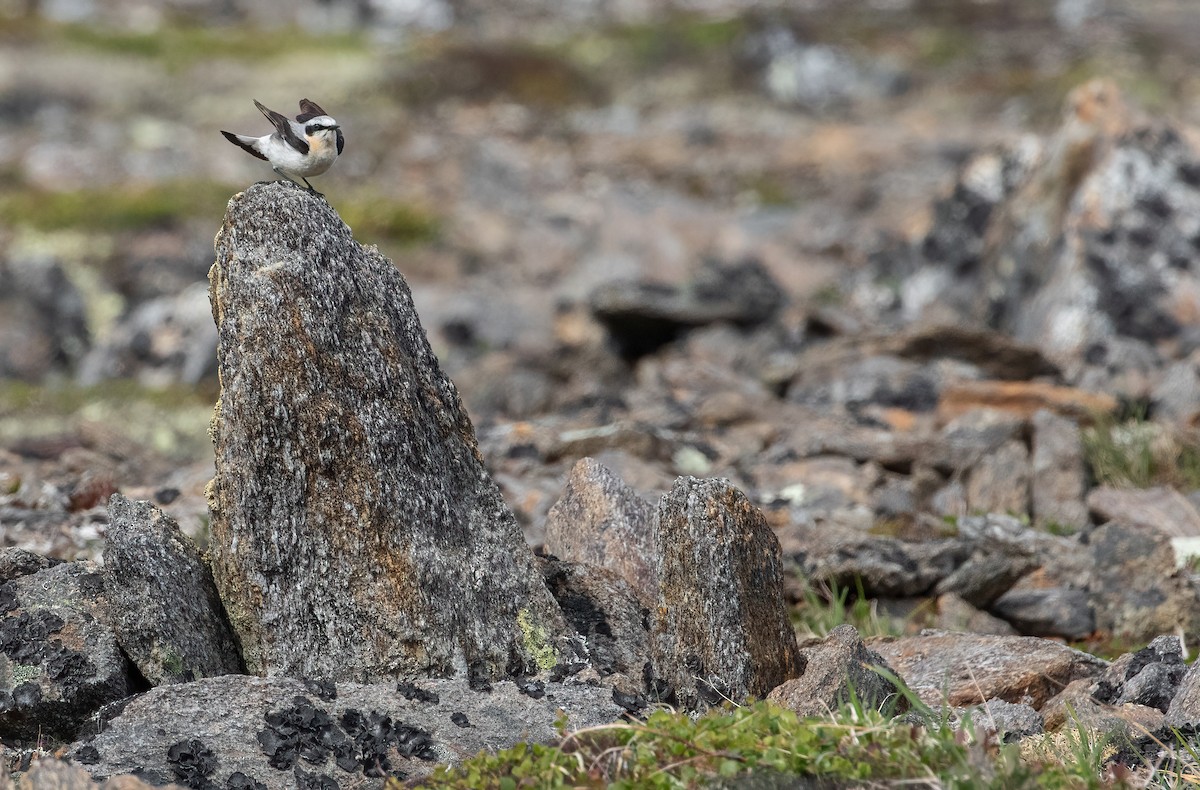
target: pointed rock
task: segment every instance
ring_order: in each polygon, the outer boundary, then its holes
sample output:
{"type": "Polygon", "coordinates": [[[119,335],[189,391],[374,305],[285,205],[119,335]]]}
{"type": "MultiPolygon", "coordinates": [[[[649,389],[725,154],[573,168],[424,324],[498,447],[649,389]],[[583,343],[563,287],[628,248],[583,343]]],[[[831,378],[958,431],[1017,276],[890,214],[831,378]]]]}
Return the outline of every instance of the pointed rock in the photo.
{"type": "Polygon", "coordinates": [[[833,629],[823,642],[800,649],[802,670],[799,676],[783,683],[770,692],[769,699],[803,717],[825,716],[853,698],[867,706],[900,714],[909,708],[907,700],[900,696],[894,683],[876,669],[892,672],[886,661],[877,653],[865,647],[860,635],[852,625],[844,624],[833,629]]]}
{"type": "Polygon", "coordinates": [[[657,544],[654,508],[609,469],[592,458],[582,458],[572,468],[562,497],[549,511],[546,524],[546,551],[562,560],[605,567],[623,577],[648,600],[656,598],[658,585],[654,558],[657,544]]]}
{"type": "Polygon", "coordinates": [[[237,648],[210,571],[193,542],[183,534],[173,519],[148,501],[131,501],[117,493],[109,501],[110,522],[106,535],[103,572],[109,616],[121,647],[152,685],[187,681],[241,671],[237,648]]]}
{"type": "Polygon", "coordinates": [[[762,697],[779,684],[797,675],[801,668],[794,631],[790,624],[783,595],[780,545],[761,512],[728,480],[680,477],[659,504],[659,605],[654,624],[653,652],[656,675],[671,685],[687,708],[716,704],[728,698],[740,704],[749,696],[762,697]]]}
{"type": "Polygon", "coordinates": [[[474,430],[453,383],[443,374],[418,318],[407,283],[395,266],[374,248],[361,247],[327,201],[288,183],[256,184],[231,200],[216,242],[217,260],[210,272],[212,308],[219,335],[220,398],[212,426],[217,468],[211,491],[214,575],[251,673],[361,679],[410,673],[466,674],[494,679],[577,659],[563,615],[543,582],[515,519],[483,465],[474,430]]]}

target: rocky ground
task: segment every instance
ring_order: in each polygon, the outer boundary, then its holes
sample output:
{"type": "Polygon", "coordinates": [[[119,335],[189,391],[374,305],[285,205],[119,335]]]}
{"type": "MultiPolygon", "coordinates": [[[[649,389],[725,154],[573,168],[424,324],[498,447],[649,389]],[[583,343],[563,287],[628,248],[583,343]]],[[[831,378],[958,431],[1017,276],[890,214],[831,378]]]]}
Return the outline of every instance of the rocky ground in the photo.
{"type": "MultiPolygon", "coordinates": [[[[316,183],[362,243],[377,243],[404,273],[436,355],[463,397],[487,464],[530,542],[565,560],[604,561],[638,580],[637,526],[679,475],[728,478],[765,516],[781,545],[788,593],[796,603],[850,591],[912,635],[925,626],[1077,642],[1111,658],[1168,633],[1182,638],[1181,660],[1200,638],[1200,611],[1189,548],[1200,535],[1200,356],[1200,166],[1196,16],[1181,2],[810,3],[794,6],[706,1],[685,14],[654,4],[443,3],[196,6],[62,4],[0,11],[0,406],[0,544],[67,561],[101,558],[111,493],[155,501],[204,546],[210,522],[203,488],[215,474],[208,425],[216,392],[216,335],[205,280],[225,200],[269,172],[216,134],[263,129],[250,99],[287,111],[303,95],[319,102],[344,124],[347,153],[316,183]],[[603,530],[591,542],[575,535],[584,514],[603,530]],[[621,490],[619,519],[595,491],[621,490]]],[[[898,649],[881,652],[914,688],[921,685],[898,649]]],[[[1050,695],[1016,693],[1049,722],[1050,695]]],[[[1150,706],[1165,716],[1174,695],[1160,691],[1150,706]]],[[[1108,705],[1120,696],[1111,685],[1089,695],[1108,705]]]]}

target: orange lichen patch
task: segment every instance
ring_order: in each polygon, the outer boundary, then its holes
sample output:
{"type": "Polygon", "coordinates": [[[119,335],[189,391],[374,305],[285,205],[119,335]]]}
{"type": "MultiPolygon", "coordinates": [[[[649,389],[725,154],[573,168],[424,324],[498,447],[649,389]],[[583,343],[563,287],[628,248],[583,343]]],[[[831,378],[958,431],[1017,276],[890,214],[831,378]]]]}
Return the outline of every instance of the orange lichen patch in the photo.
{"type": "Polygon", "coordinates": [[[1028,418],[1043,408],[1075,419],[1089,420],[1099,416],[1112,414],[1118,406],[1116,399],[1110,395],[1040,382],[984,381],[950,383],[942,389],[937,411],[940,420],[946,422],[972,410],[986,408],[1008,412],[1028,418]]]}

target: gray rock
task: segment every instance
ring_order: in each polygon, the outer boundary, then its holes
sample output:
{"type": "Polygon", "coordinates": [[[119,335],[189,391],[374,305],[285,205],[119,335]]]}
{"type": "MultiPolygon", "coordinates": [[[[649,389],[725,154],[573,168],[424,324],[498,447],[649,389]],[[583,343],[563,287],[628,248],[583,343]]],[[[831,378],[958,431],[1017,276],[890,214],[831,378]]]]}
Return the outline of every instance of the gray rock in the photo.
{"type": "Polygon", "coordinates": [[[785,534],[783,544],[789,559],[797,564],[801,574],[811,582],[852,589],[860,582],[867,597],[910,598],[927,594],[971,557],[974,549],[970,541],[955,539],[907,541],[833,528],[824,528],[802,535],[785,534]]]}
{"type": "Polygon", "coordinates": [[[1112,521],[1154,531],[1170,537],[1200,537],[1200,510],[1189,500],[1173,488],[1165,486],[1142,489],[1098,486],[1088,493],[1087,505],[1100,523],[1112,521]]]}
{"type": "Polygon", "coordinates": [[[0,261],[0,378],[16,378],[36,382],[51,372],[60,372],[71,369],[86,352],[90,341],[85,304],[83,298],[58,261],[51,258],[33,257],[28,259],[0,261]]]}
{"type": "Polygon", "coordinates": [[[38,572],[61,562],[61,560],[48,557],[20,547],[5,547],[0,550],[0,582],[7,581],[38,572]]]}
{"type": "Polygon", "coordinates": [[[47,736],[70,740],[101,705],[126,697],[131,691],[130,669],[118,646],[114,633],[103,622],[103,583],[98,567],[88,562],[63,563],[0,584],[0,714],[0,738],[35,738],[47,736]]]}
{"type": "Polygon", "coordinates": [[[940,630],[999,635],[1017,635],[1017,631],[1007,622],[984,611],[977,609],[956,595],[944,594],[936,598],[937,617],[933,626],[940,630]]]}
{"type": "Polygon", "coordinates": [[[998,698],[1010,702],[1028,704],[1037,709],[1074,679],[1097,677],[1108,666],[1108,662],[1049,640],[1030,637],[1013,637],[926,631],[917,636],[869,640],[868,646],[880,654],[913,691],[927,704],[971,705],[998,698]]]}
{"type": "Polygon", "coordinates": [[[1158,709],[1166,713],[1189,667],[1185,664],[1179,637],[1172,635],[1155,637],[1147,647],[1132,653],[1127,653],[1116,659],[1098,679],[1092,694],[1095,699],[1103,703],[1118,705],[1132,703],[1158,709]]]}
{"type": "Polygon", "coordinates": [[[907,711],[908,701],[898,694],[898,689],[892,681],[873,668],[893,672],[881,655],[865,647],[855,626],[845,624],[835,627],[821,643],[800,648],[800,672],[798,676],[782,683],[770,692],[768,699],[804,717],[826,716],[854,698],[865,706],[895,714],[907,711]]]}
{"type": "Polygon", "coordinates": [[[1090,604],[1090,597],[1086,591],[1061,587],[1053,588],[1012,590],[1001,596],[990,607],[991,612],[1011,624],[1021,633],[1028,636],[1055,637],[1070,640],[1081,640],[1096,631],[1096,620],[1090,604]]]}
{"type": "Polygon", "coordinates": [[[428,344],[402,274],[376,250],[361,247],[325,200],[289,183],[256,184],[232,199],[216,243],[217,260],[210,273],[213,313],[218,326],[221,393],[212,428],[217,468],[210,492],[213,573],[250,672],[367,679],[425,672],[497,679],[580,659],[561,610],[545,587],[515,519],[483,465],[471,422],[428,344]]]}
{"type": "Polygon", "coordinates": [[[1044,408],[1033,415],[1033,425],[1030,490],[1032,513],[1036,524],[1044,528],[1051,525],[1076,531],[1088,523],[1088,512],[1083,500],[1087,482],[1082,439],[1078,423],[1044,408]]]}
{"type": "Polygon", "coordinates": [[[621,576],[605,568],[550,559],[541,562],[543,577],[571,626],[586,641],[592,665],[602,676],[616,673],[638,678],[649,657],[649,612],[642,596],[621,576]]]}
{"type": "Polygon", "coordinates": [[[1151,394],[1151,401],[1155,417],[1186,429],[1195,426],[1200,418],[1200,373],[1197,366],[1195,353],[1188,359],[1176,362],[1167,367],[1161,374],[1161,379],[1151,394]]]}
{"type": "Polygon", "coordinates": [[[86,386],[113,378],[137,378],[146,385],[195,384],[215,374],[217,336],[207,301],[207,283],[196,283],[175,294],[153,298],[139,304],[123,317],[103,341],[94,346],[80,362],[78,378],[86,386]]]}
{"type": "Polygon", "coordinates": [[[651,352],[682,335],[688,329],[719,322],[750,326],[769,320],[784,303],[784,293],[760,262],[751,260],[729,265],[709,260],[702,265],[692,281],[680,287],[648,282],[616,282],[599,288],[589,297],[593,313],[607,329],[623,356],[635,359],[651,352]]]}
{"type": "Polygon", "coordinates": [[[975,737],[989,735],[997,737],[1004,743],[1012,743],[1026,737],[1043,733],[1045,729],[1043,716],[1028,704],[1015,703],[1000,699],[992,699],[983,704],[968,708],[965,714],[969,714],[974,730],[975,737]]]}
{"type": "Polygon", "coordinates": [[[1170,739],[1171,733],[1163,731],[1168,717],[1157,708],[1131,703],[1115,706],[1098,701],[1091,693],[1095,685],[1091,679],[1079,679],[1070,683],[1058,694],[1046,703],[1041,710],[1045,723],[1046,730],[1051,732],[1064,728],[1071,730],[1082,728],[1115,743],[1132,743],[1135,749],[1150,734],[1158,732],[1170,739]]]}
{"type": "Polygon", "coordinates": [[[1172,633],[1181,628],[1186,633],[1194,633],[1200,626],[1200,597],[1186,573],[1176,568],[1174,552],[1167,537],[1155,531],[1110,522],[1094,530],[1089,537],[1089,545],[1095,570],[1088,589],[1098,628],[1134,642],[1148,641],[1161,634],[1172,633]]]}
{"type": "Polygon", "coordinates": [[[1001,445],[996,451],[985,456],[971,469],[966,488],[967,502],[970,512],[995,513],[1022,515],[1029,513],[1030,466],[1028,450],[1022,441],[1011,440],[1001,445]]]}
{"type": "Polygon", "coordinates": [[[1032,551],[1026,547],[998,541],[978,541],[970,557],[950,574],[937,583],[934,591],[939,597],[951,592],[977,609],[987,609],[1012,587],[1016,581],[1033,569],[1035,563],[1032,551]]]}
{"type": "Polygon", "coordinates": [[[401,772],[415,778],[429,774],[437,763],[456,763],[483,750],[495,751],[521,742],[544,743],[556,740],[555,719],[565,712],[572,729],[614,722],[621,713],[608,687],[546,683],[544,688],[499,681],[488,691],[470,689],[467,679],[424,679],[410,685],[334,683],[231,675],[184,684],[161,686],[135,698],[105,717],[102,732],[71,747],[74,756],[84,749],[95,750],[88,768],[96,778],[134,772],[149,782],[183,781],[196,786],[205,778],[221,787],[237,771],[272,788],[295,788],[299,772],[331,777],[342,786],[381,788],[387,776],[401,772]],[[459,726],[451,718],[464,713],[468,726],[459,726]],[[181,750],[194,757],[179,760],[181,750]]]}
{"type": "Polygon", "coordinates": [[[762,697],[779,684],[797,674],[800,668],[795,638],[783,596],[783,576],[779,544],[761,512],[726,480],[700,480],[682,476],[659,503],[659,598],[653,624],[652,649],[657,676],[672,686],[686,707],[716,704],[727,698],[739,704],[749,696],[762,697]]]}
{"type": "Polygon", "coordinates": [[[622,577],[647,600],[655,600],[659,582],[656,575],[657,525],[654,508],[607,468],[592,458],[583,458],[573,466],[562,496],[549,512],[546,523],[546,551],[560,559],[603,567],[622,577]]]}
{"type": "Polygon", "coordinates": [[[1175,694],[1167,709],[1167,719],[1170,724],[1177,727],[1200,727],[1200,662],[1195,662],[1188,667],[1179,684],[1175,694]]]}
{"type": "Polygon", "coordinates": [[[152,686],[240,672],[241,668],[237,648],[209,568],[190,539],[181,532],[175,521],[148,501],[130,501],[117,493],[109,501],[110,524],[106,532],[103,573],[109,617],[121,647],[152,686]]]}

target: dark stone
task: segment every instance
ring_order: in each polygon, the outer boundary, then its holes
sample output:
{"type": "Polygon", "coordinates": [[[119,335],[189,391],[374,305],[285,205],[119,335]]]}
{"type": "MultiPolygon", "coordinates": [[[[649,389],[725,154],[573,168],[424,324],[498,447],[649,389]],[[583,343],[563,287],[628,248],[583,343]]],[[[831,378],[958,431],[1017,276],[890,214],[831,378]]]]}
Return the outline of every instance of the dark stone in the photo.
{"type": "Polygon", "coordinates": [[[1093,633],[1097,626],[1090,603],[1089,596],[1086,591],[1060,587],[1039,589],[1011,590],[996,600],[990,608],[991,613],[1008,622],[1024,635],[1080,640],[1093,633]]]}
{"type": "Polygon", "coordinates": [[[454,386],[443,373],[417,316],[408,286],[399,269],[375,250],[360,246],[326,200],[290,183],[256,184],[232,199],[216,243],[217,261],[210,272],[212,306],[219,333],[220,400],[213,424],[217,468],[211,491],[213,571],[250,672],[347,679],[453,673],[465,666],[479,680],[521,675],[538,665],[528,641],[566,661],[578,660],[567,624],[538,573],[517,522],[482,463],[474,430],[454,386]]]}
{"type": "Polygon", "coordinates": [[[180,529],[173,519],[148,501],[133,501],[114,493],[109,504],[110,523],[106,535],[103,576],[109,616],[121,646],[147,680],[153,685],[240,672],[242,668],[235,642],[210,571],[196,546],[180,529]]]}
{"type": "Polygon", "coordinates": [[[649,282],[627,282],[613,283],[597,289],[590,297],[591,308],[597,318],[608,330],[619,352],[629,360],[641,357],[676,339],[689,329],[717,322],[727,322],[742,326],[752,326],[771,319],[785,301],[783,292],[759,261],[747,260],[730,266],[710,260],[705,262],[691,282],[683,286],[672,286],[649,282]]]}
{"type": "Polygon", "coordinates": [[[451,722],[459,727],[466,728],[471,726],[470,722],[466,714],[460,712],[456,712],[451,715],[451,722]]]}
{"type": "Polygon", "coordinates": [[[861,638],[854,626],[843,624],[833,629],[822,643],[800,648],[801,668],[798,676],[784,682],[770,692],[768,699],[805,717],[826,715],[856,698],[862,705],[893,714],[905,712],[908,705],[893,682],[872,667],[892,672],[884,657],[864,646],[861,638]]]}
{"type": "Polygon", "coordinates": [[[439,699],[437,694],[420,688],[413,683],[408,681],[402,681],[397,684],[397,691],[403,695],[407,700],[413,700],[425,703],[438,703],[439,699]]]}

